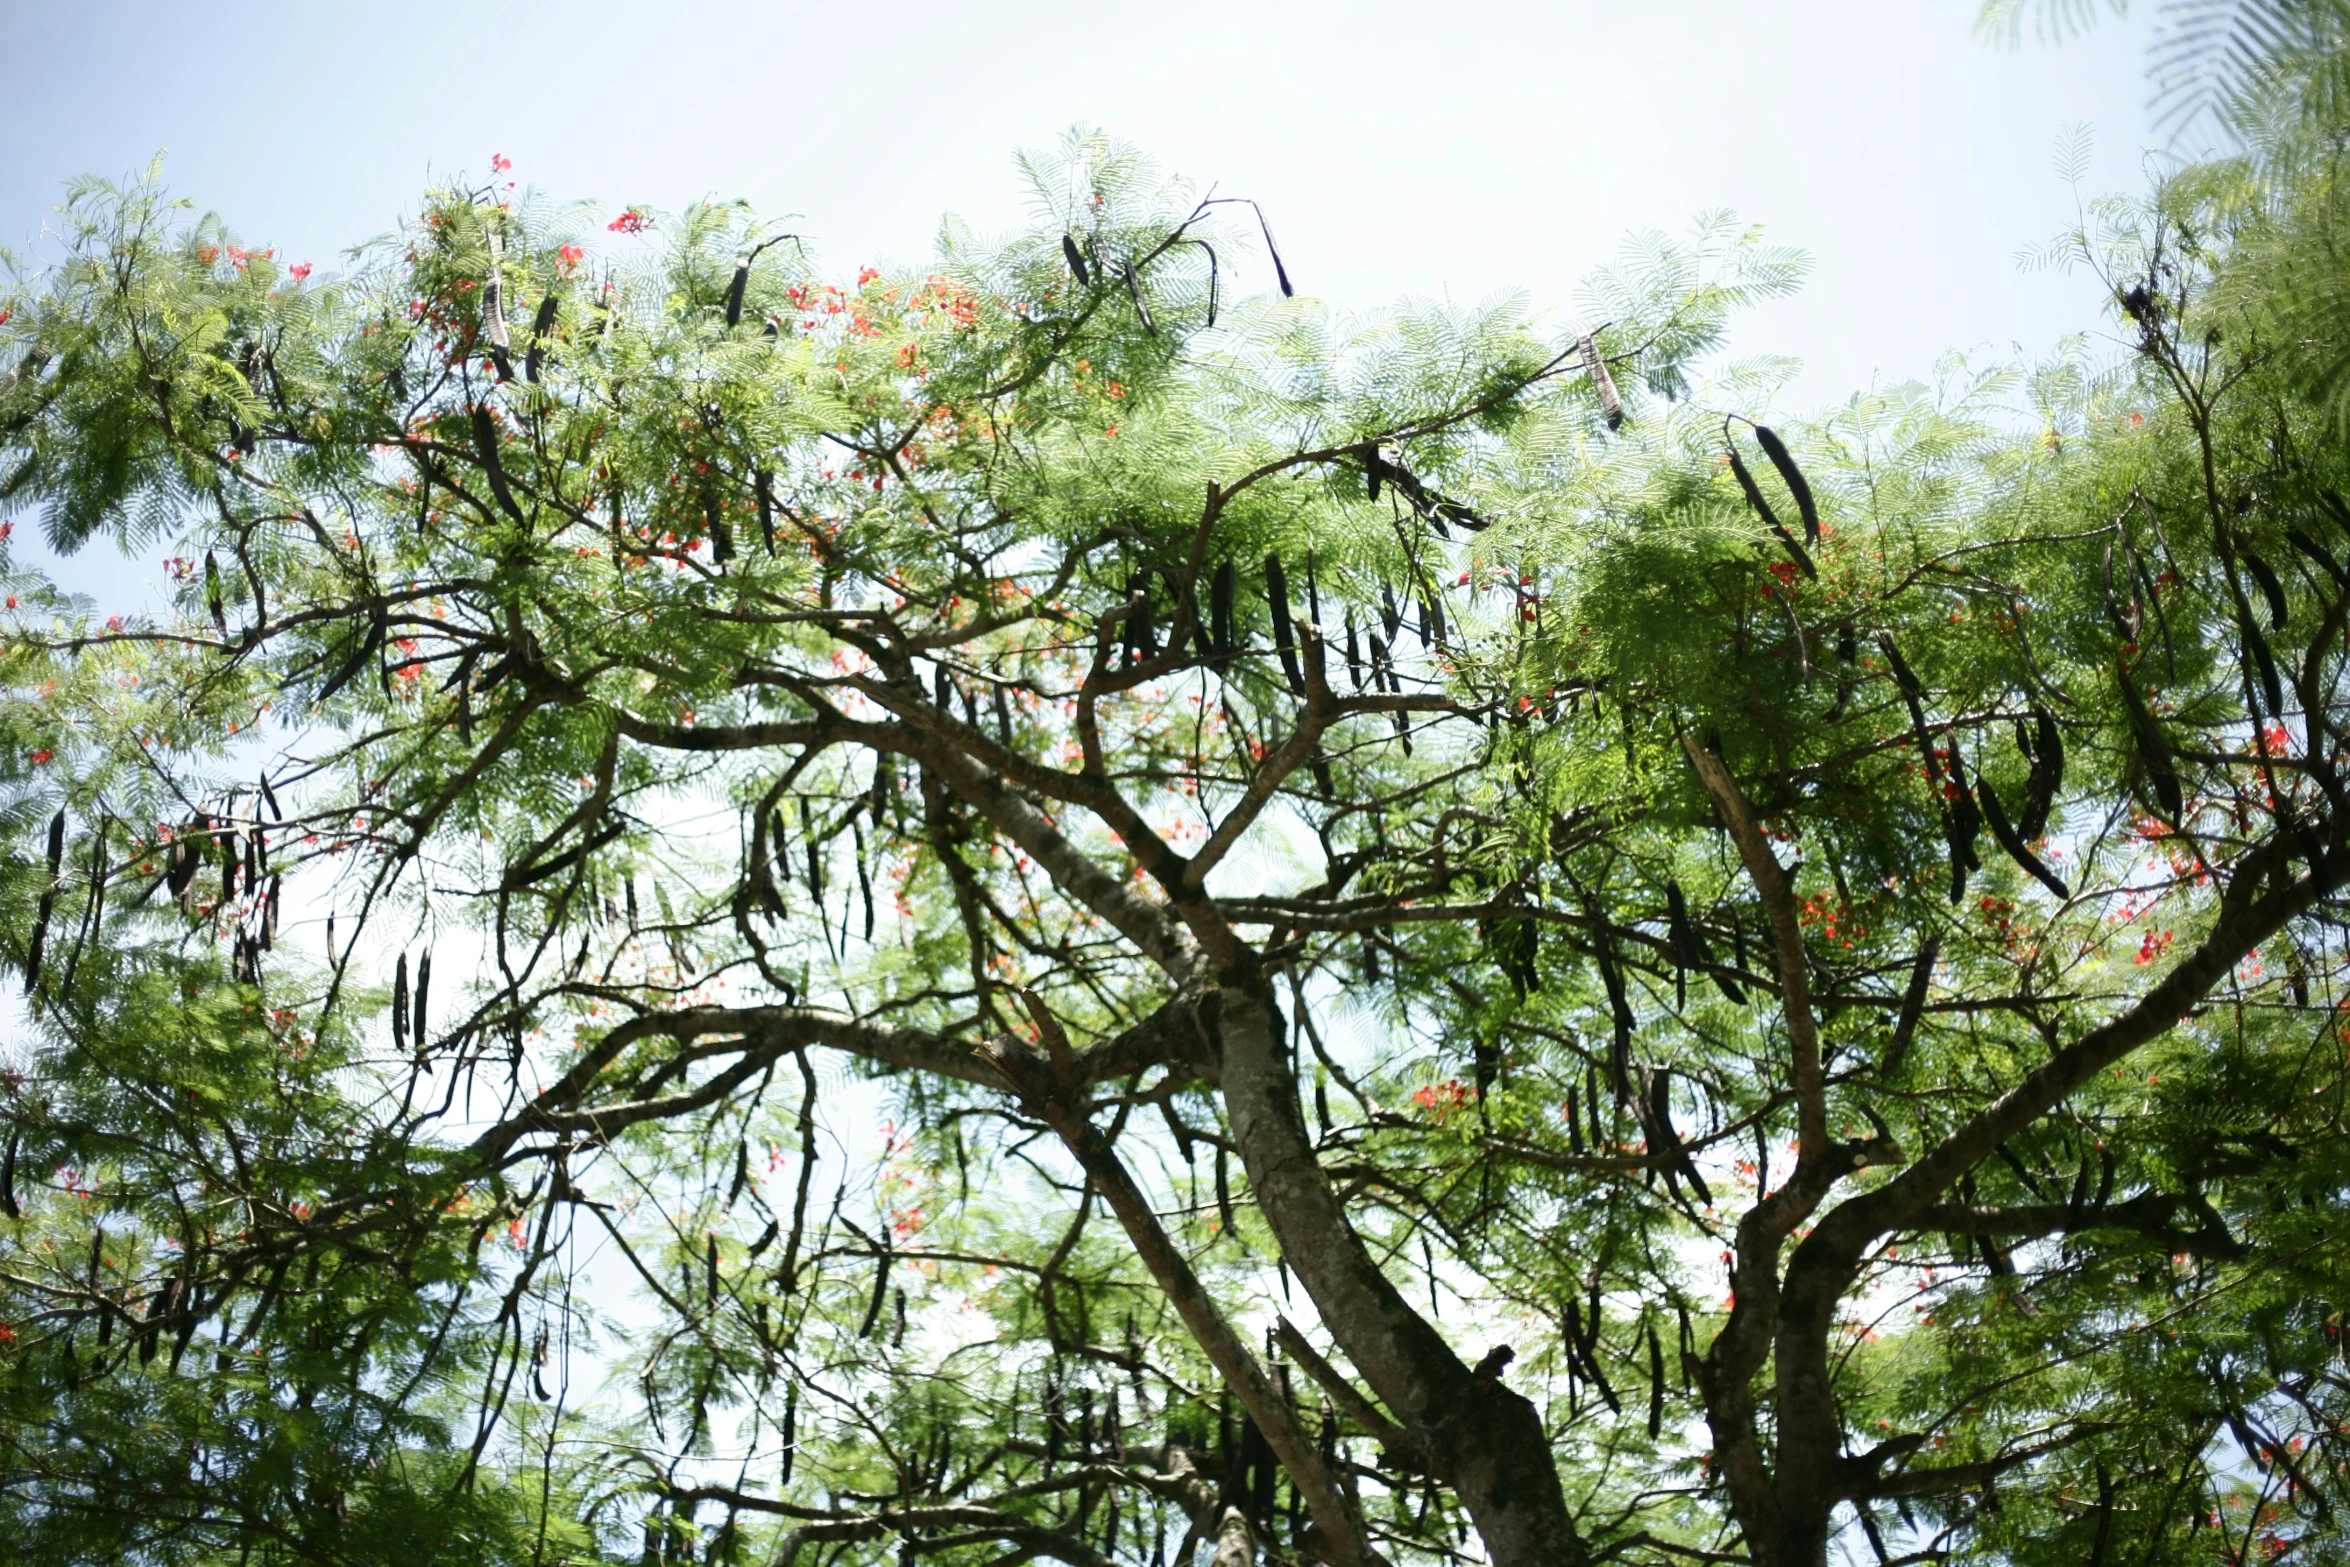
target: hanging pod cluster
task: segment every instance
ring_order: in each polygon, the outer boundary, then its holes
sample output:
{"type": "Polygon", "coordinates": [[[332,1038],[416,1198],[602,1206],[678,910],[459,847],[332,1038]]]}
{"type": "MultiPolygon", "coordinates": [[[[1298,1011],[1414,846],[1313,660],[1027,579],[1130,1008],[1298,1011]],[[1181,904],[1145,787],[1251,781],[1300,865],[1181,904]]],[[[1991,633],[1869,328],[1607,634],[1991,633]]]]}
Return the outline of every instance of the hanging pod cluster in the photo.
{"type": "Polygon", "coordinates": [[[1808,578],[1816,580],[1819,575],[1809,548],[1819,545],[1820,523],[1816,502],[1809,486],[1782,439],[1770,428],[1744,419],[1791,496],[1804,531],[1804,539],[1799,543],[1772,507],[1738,449],[1729,427],[1736,416],[1726,416],[1723,425],[1724,442],[1733,476],[1750,507],[1778,539],[1787,553],[1808,578]]]}

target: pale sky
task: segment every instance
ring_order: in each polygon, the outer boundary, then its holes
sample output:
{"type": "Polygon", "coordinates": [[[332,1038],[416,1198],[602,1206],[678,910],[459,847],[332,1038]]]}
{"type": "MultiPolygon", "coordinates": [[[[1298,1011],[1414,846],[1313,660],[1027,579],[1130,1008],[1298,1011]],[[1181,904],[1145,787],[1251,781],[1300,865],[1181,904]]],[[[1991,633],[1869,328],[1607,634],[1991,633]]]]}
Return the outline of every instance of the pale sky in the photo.
{"type": "Polygon", "coordinates": [[[768,213],[796,212],[832,266],[923,260],[944,211],[1000,231],[1025,215],[1010,156],[1082,121],[1139,144],[1176,173],[1264,202],[1298,287],[1346,310],[1373,310],[1415,293],[1470,303],[1509,288],[1570,316],[1577,282],[1636,229],[1683,230],[1700,211],[1727,207],[1815,259],[1804,293],[1742,320],[1730,351],[1802,358],[1784,413],[1817,409],[1871,383],[1923,376],[1945,348],[2034,353],[2099,322],[2099,288],[2087,275],[2020,272],[2015,255],[2071,222],[2076,196],[2052,171],[2059,137],[2085,123],[2097,136],[2086,192],[2142,189],[2150,145],[2143,23],[2111,24],[2063,47],[1987,48],[1970,35],[1976,0],[1703,0],[1393,3],[999,0],[983,7],[912,0],[885,8],[698,0],[220,7],[142,0],[0,1],[0,245],[38,257],[37,230],[72,174],[132,172],[162,148],[172,189],[222,213],[245,241],[331,268],[343,248],[389,229],[435,173],[485,175],[493,152],[546,194],[667,205],[742,195],[768,213]]]}

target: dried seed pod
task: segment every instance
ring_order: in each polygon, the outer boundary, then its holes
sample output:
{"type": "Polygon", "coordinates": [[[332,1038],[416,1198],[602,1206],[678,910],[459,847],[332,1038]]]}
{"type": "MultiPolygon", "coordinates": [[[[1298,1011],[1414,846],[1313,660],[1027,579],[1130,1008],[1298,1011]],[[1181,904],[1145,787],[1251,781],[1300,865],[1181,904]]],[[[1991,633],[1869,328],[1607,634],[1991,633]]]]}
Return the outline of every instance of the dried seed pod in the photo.
{"type": "Polygon", "coordinates": [[[1579,338],[1579,346],[1588,377],[1599,399],[1606,425],[1611,432],[1620,430],[1624,418],[1620,395],[1604,358],[1597,348],[1594,337],[1588,334],[1579,338]]]}
{"type": "Polygon", "coordinates": [[[1123,276],[1139,320],[1147,335],[1156,336],[1156,326],[1145,298],[1133,260],[1129,259],[1122,263],[1123,276]]]}
{"type": "Polygon", "coordinates": [[[502,382],[515,379],[510,356],[510,335],[502,308],[502,286],[494,246],[492,264],[485,281],[483,296],[484,334],[497,379],[502,382]]]}
{"type": "Polygon", "coordinates": [[[2288,625],[2288,603],[2280,577],[2266,560],[2248,544],[2239,544],[2238,553],[2260,587],[2270,612],[2272,632],[2282,633],[2288,625]]]}
{"type": "Polygon", "coordinates": [[[1807,551],[1781,523],[1733,445],[1729,449],[1729,461],[1734,476],[1749,504],[1779,540],[1786,551],[1808,578],[1817,580],[1817,569],[1807,551]]]}
{"type": "Polygon", "coordinates": [[[14,1191],[14,1175],[21,1139],[21,1129],[12,1128],[4,1152],[0,1154],[0,1212],[13,1221],[21,1217],[21,1209],[14,1191]]]}
{"type": "Polygon", "coordinates": [[[752,257],[747,255],[737,263],[724,300],[724,325],[729,331],[739,325],[751,269],[752,257]]]}
{"type": "Polygon", "coordinates": [[[1063,255],[1072,274],[1081,287],[1088,287],[1091,283],[1091,273],[1081,249],[1072,235],[1064,233],[1061,240],[1063,255]]]}
{"type": "Polygon", "coordinates": [[[205,556],[204,575],[206,601],[212,620],[223,639],[229,635],[225,616],[225,604],[221,573],[214,553],[208,549],[205,556]]]}
{"type": "Polygon", "coordinates": [[[1375,503],[1379,498],[1387,470],[1387,465],[1377,446],[1373,445],[1364,449],[1364,466],[1366,478],[1366,494],[1368,501],[1375,503]]]}
{"type": "Polygon", "coordinates": [[[415,977],[411,1034],[419,1051],[424,1051],[429,1039],[428,1022],[428,999],[432,960],[429,948],[420,958],[415,977]]]}
{"type": "Polygon", "coordinates": [[[31,934],[25,970],[25,995],[30,996],[36,994],[44,956],[46,937],[54,909],[54,891],[44,891],[39,898],[35,921],[31,934]]]}
{"type": "Polygon", "coordinates": [[[1952,733],[1950,749],[1949,785],[1946,796],[1945,829],[1951,852],[1952,883],[1951,902],[1955,905],[1963,898],[1968,875],[1982,867],[1974,846],[1981,824],[1981,813],[1965,782],[1956,736],[1952,733]]]}
{"type": "Polygon", "coordinates": [[[1278,285],[1284,298],[1294,297],[1294,289],[1261,209],[1252,202],[1252,206],[1259,218],[1260,226],[1270,257],[1275,265],[1278,285]]]}
{"type": "Polygon", "coordinates": [[[357,675],[368,659],[383,645],[388,629],[388,615],[383,605],[377,604],[371,614],[367,630],[358,638],[353,651],[344,663],[320,690],[315,700],[324,701],[333,695],[357,675]]]}
{"type": "MultiPolygon", "coordinates": [[[[2065,761],[2062,734],[2051,712],[2036,703],[2033,708],[2035,731],[2030,743],[2024,747],[2031,761],[2024,812],[2016,825],[2026,843],[2044,836],[2051,812],[2062,785],[2065,761]]],[[[2024,738],[2020,719],[2017,724],[2019,744],[2024,738]]]]}
{"type": "Polygon", "coordinates": [[[2153,716],[2128,669],[2117,667],[2117,679],[2136,747],[2150,784],[2170,826],[2179,827],[2183,811],[2183,795],[2175,769],[2175,756],[2168,739],[2153,716]]]}
{"type": "Polygon", "coordinates": [[[1753,427],[1756,439],[1786,484],[1796,503],[1807,544],[1817,546],[1820,534],[1820,525],[1815,500],[1809,486],[1784,443],[1773,429],[1758,424],[1753,427]]]}
{"type": "Polygon", "coordinates": [[[502,463],[495,424],[486,403],[475,403],[471,420],[476,453],[496,502],[516,521],[524,521],[524,516],[511,490],[502,463]]]}
{"type": "Polygon", "coordinates": [[[1215,653],[1230,654],[1235,648],[1234,604],[1236,592],[1236,572],[1231,560],[1226,560],[1218,564],[1213,577],[1211,591],[1211,639],[1215,653]]]}
{"type": "Polygon", "coordinates": [[[1352,687],[1357,693],[1363,689],[1363,673],[1358,633],[1350,611],[1346,617],[1345,658],[1352,687]]]}
{"type": "Polygon", "coordinates": [[[2284,531],[2288,542],[2326,571],[2340,590],[2350,594],[2350,576],[2325,547],[2299,528],[2288,528],[2284,531]]]}
{"type": "Polygon", "coordinates": [[[1277,555],[1268,555],[1265,565],[1267,598],[1272,613],[1274,638],[1279,659],[1287,682],[1294,695],[1305,696],[1305,685],[1295,649],[1285,572],[1277,555]]]}
{"type": "Polygon", "coordinates": [[[763,544],[767,553],[772,556],[776,549],[774,522],[775,506],[771,473],[762,468],[754,471],[753,486],[763,544]]]}
{"type": "Polygon", "coordinates": [[[1668,878],[1666,886],[1669,931],[1678,968],[1706,970],[1713,966],[1713,958],[1708,945],[1690,919],[1683,891],[1676,880],[1668,878]]]}
{"type": "Polygon", "coordinates": [[[538,383],[548,341],[557,318],[560,305],[560,296],[550,290],[542,299],[537,309],[532,326],[532,341],[525,358],[525,379],[532,384],[538,383]]]}
{"type": "Polygon", "coordinates": [[[2069,899],[2069,890],[2065,883],[2033,853],[2008,817],[1993,785],[1978,773],[1975,782],[1975,790],[1985,817],[2001,847],[2017,865],[2056,894],[2059,899],[2069,899]]]}
{"type": "Polygon", "coordinates": [[[409,967],[407,954],[402,952],[397,960],[393,991],[391,1020],[395,1050],[405,1054],[407,1048],[410,998],[409,967]]]}
{"type": "Polygon", "coordinates": [[[1878,639],[1881,650],[1885,653],[1889,666],[1912,717],[1914,733],[1928,782],[1938,788],[1942,778],[1939,759],[1932,744],[1922,704],[1924,688],[1900,654],[1890,633],[1880,633],[1878,639]]]}
{"type": "Polygon", "coordinates": [[[2281,716],[2284,709],[2282,686],[2271,649],[2255,627],[2248,624],[2246,643],[2252,654],[2255,670],[2266,705],[2267,715],[2272,719],[2281,716]]]}

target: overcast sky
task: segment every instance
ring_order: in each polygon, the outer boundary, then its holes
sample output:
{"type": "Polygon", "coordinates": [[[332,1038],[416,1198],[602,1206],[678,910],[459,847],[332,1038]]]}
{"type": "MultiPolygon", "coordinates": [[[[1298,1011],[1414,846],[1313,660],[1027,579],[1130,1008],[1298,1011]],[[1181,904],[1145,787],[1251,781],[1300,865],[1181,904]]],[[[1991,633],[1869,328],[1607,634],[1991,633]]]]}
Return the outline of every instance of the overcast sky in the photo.
{"type": "Polygon", "coordinates": [[[245,9],[129,0],[0,0],[0,244],[37,259],[39,227],[75,173],[125,174],[166,149],[168,182],[254,243],[329,267],[346,246],[386,231],[434,174],[483,173],[493,152],[547,194],[674,206],[716,194],[799,215],[832,265],[924,259],[942,212],[999,230],[1024,217],[1010,156],[1083,121],[1140,144],[1175,171],[1265,203],[1299,288],[1347,309],[1373,309],[1414,293],[1471,302],[1509,288],[1566,311],[1581,277],[1637,229],[1683,230],[1699,211],[1728,207],[1815,258],[1804,294],[1743,321],[1732,349],[1801,357],[1790,413],[1927,371],[1944,348],[2038,351],[2098,321],[2098,289],[2087,276],[2020,272],[2015,255],[2071,221],[2076,196],[2052,171],[2059,137],[2085,123],[2097,136],[2087,191],[2142,188],[2150,145],[2141,25],[2107,27],[2062,47],[1987,48],[1970,36],[1975,0],[1702,0],[1384,3],[997,0],[989,5],[832,6],[576,0],[563,5],[430,0],[245,9]]]}

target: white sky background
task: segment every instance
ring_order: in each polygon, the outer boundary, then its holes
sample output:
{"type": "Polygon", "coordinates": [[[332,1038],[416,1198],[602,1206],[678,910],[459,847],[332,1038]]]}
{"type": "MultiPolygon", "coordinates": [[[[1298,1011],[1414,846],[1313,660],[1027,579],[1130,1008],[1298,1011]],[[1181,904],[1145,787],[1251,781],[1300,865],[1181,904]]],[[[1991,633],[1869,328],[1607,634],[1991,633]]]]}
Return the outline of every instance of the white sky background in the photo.
{"type": "MultiPolygon", "coordinates": [[[[2039,352],[2099,321],[2099,289],[2086,274],[2021,273],[2014,257],[2070,222],[2076,197],[2052,172],[2058,138],[2085,123],[2098,138],[2086,192],[2142,189],[2150,145],[2142,17],[2062,46],[1996,50],[1972,39],[1976,0],[1616,0],[1502,0],[1112,4],[1107,0],[910,1],[885,8],[700,0],[205,7],[154,0],[0,0],[0,245],[37,260],[39,227],[74,174],[127,175],[164,148],[172,189],[223,215],[246,242],[331,269],[348,246],[388,231],[433,175],[485,177],[492,152],[548,195],[668,206],[741,195],[769,214],[797,212],[831,268],[925,259],[942,212],[1000,232],[1026,216],[1011,151],[1049,145],[1079,120],[1140,145],[1173,171],[1264,203],[1300,290],[1360,312],[1418,293],[1470,303],[1513,288],[1560,312],[1629,230],[1684,230],[1697,212],[1726,206],[1815,258],[1810,285],[1738,324],[1730,352],[1802,358],[1784,413],[1817,410],[1871,384],[1924,376],[1944,349],[2039,352]]],[[[86,559],[63,575],[109,610],[140,581],[86,559]]]]}

